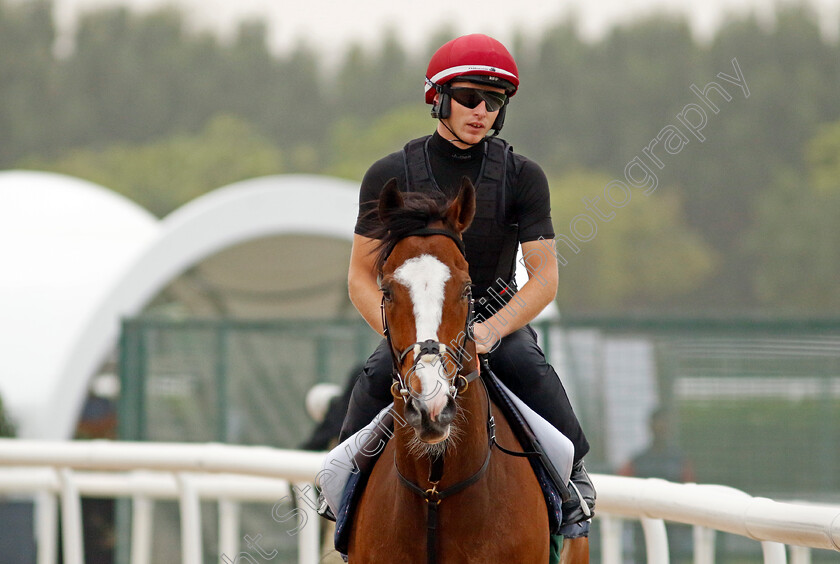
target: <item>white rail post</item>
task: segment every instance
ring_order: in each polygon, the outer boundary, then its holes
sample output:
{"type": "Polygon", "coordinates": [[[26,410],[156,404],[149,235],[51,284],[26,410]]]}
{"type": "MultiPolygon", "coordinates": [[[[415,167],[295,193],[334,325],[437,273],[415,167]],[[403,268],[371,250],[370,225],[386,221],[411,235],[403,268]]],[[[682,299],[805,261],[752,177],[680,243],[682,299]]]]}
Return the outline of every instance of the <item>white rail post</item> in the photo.
{"type": "Polygon", "coordinates": [[[135,495],[132,499],[131,549],[131,553],[130,560],[131,564],[151,564],[152,531],[153,513],[153,502],[149,497],[142,495],[135,495]]]}
{"type": "Polygon", "coordinates": [[[647,560],[647,564],[669,564],[669,551],[667,533],[664,521],[660,519],[643,518],[640,519],[644,534],[646,546],[647,560]]]}
{"type": "Polygon", "coordinates": [[[184,473],[178,473],[176,477],[179,489],[179,501],[181,524],[182,564],[203,564],[203,559],[201,539],[201,527],[200,500],[197,492],[188,475],[184,473]]]}
{"type": "Polygon", "coordinates": [[[60,492],[61,500],[62,533],[64,564],[84,564],[83,533],[81,503],[79,493],[73,478],[73,472],[68,468],[60,468],[59,473],[60,492]]]}
{"type": "Polygon", "coordinates": [[[780,543],[767,541],[763,541],[761,544],[765,564],[787,564],[785,545],[780,543]]]}
{"type": "Polygon", "coordinates": [[[48,491],[39,491],[36,497],[35,504],[35,532],[37,547],[37,564],[56,564],[57,560],[58,507],[55,495],[48,491]]]}
{"type": "Polygon", "coordinates": [[[716,531],[702,526],[693,526],[693,544],[694,564],[714,564],[715,560],[715,545],[716,531]]]}
{"type": "Polygon", "coordinates": [[[297,493],[297,506],[305,512],[306,520],[298,534],[298,551],[300,564],[316,564],[321,560],[320,533],[320,517],[315,510],[317,506],[317,495],[311,483],[298,483],[295,489],[297,493]]]}
{"type": "Polygon", "coordinates": [[[790,560],[791,564],[811,564],[811,549],[807,547],[791,545],[790,548],[790,560]]]}
{"type": "Polygon", "coordinates": [[[219,518],[219,557],[224,554],[235,558],[239,554],[240,542],[239,538],[240,534],[240,524],[241,506],[238,502],[228,499],[220,499],[218,504],[219,518]]]}
{"type": "Polygon", "coordinates": [[[600,518],[601,523],[602,549],[602,560],[603,564],[621,564],[622,560],[622,552],[623,548],[622,535],[624,520],[620,518],[602,514],[600,518]]]}

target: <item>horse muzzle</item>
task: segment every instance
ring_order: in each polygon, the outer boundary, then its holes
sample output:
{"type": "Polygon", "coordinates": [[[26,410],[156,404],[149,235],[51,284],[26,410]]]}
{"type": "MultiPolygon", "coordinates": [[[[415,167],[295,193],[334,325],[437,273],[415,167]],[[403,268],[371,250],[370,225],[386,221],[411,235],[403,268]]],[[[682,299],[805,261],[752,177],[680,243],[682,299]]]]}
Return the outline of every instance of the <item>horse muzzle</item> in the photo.
{"type": "Polygon", "coordinates": [[[449,436],[451,423],[454,419],[457,408],[454,399],[447,395],[445,407],[434,417],[431,413],[429,407],[423,400],[412,397],[407,398],[405,409],[405,418],[407,423],[412,426],[419,440],[427,443],[434,444],[446,440],[449,436]]]}

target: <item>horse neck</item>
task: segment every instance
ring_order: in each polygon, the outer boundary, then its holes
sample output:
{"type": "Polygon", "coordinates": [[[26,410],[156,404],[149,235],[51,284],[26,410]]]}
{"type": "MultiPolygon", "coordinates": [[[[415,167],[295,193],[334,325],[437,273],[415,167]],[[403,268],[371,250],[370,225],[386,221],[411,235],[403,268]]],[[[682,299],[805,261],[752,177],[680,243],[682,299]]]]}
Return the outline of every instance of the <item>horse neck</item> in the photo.
{"type": "MultiPolygon", "coordinates": [[[[488,402],[486,393],[481,382],[475,380],[458,398],[458,414],[453,422],[458,428],[448,440],[454,441],[447,446],[444,457],[444,473],[437,489],[441,490],[468,478],[478,470],[484,462],[489,448],[489,440],[487,428],[488,412],[488,402]]],[[[427,488],[431,464],[430,460],[427,456],[418,457],[409,447],[414,431],[408,424],[398,428],[395,455],[398,467],[405,477],[423,487],[427,488]]]]}

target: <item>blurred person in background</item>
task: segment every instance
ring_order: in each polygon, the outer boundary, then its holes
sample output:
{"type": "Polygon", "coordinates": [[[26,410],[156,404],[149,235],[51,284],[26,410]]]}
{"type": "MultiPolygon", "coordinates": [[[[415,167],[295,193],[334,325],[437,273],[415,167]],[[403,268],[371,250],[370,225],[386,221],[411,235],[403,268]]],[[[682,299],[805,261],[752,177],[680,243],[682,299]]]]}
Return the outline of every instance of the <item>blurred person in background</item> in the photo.
{"type": "MultiPolygon", "coordinates": [[[[693,465],[673,439],[672,427],[667,409],[661,407],[654,410],[649,417],[650,444],[636,454],[618,470],[619,475],[642,478],[659,478],[674,482],[692,482],[696,481],[693,465]]],[[[673,562],[691,562],[693,558],[693,534],[691,526],[671,523],[666,525],[673,562]]],[[[636,563],[646,562],[642,529],[640,524],[634,523],[629,532],[633,538],[633,542],[627,544],[633,546],[633,555],[636,563]]]]}
{"type": "Polygon", "coordinates": [[[660,478],[674,482],[695,482],[694,470],[691,462],[674,442],[670,431],[669,414],[665,408],[657,408],[651,414],[649,420],[649,427],[651,435],[650,444],[635,455],[619,469],[619,475],[646,478],[660,478]]]}

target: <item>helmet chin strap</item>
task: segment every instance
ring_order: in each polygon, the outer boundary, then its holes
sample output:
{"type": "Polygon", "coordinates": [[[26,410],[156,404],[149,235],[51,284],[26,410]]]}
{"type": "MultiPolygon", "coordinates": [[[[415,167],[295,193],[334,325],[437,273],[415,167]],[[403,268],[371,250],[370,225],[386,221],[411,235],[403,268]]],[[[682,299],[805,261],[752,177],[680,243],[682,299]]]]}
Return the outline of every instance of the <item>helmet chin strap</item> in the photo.
{"type": "MultiPolygon", "coordinates": [[[[438,119],[442,125],[460,142],[470,147],[475,146],[481,143],[488,138],[487,136],[486,136],[476,143],[472,143],[465,141],[458,136],[454,131],[446,122],[443,118],[438,119]]],[[[499,131],[494,129],[493,134],[488,137],[490,137],[494,137],[498,135],[499,131]]],[[[448,141],[453,142],[453,139],[448,141]]]]}

